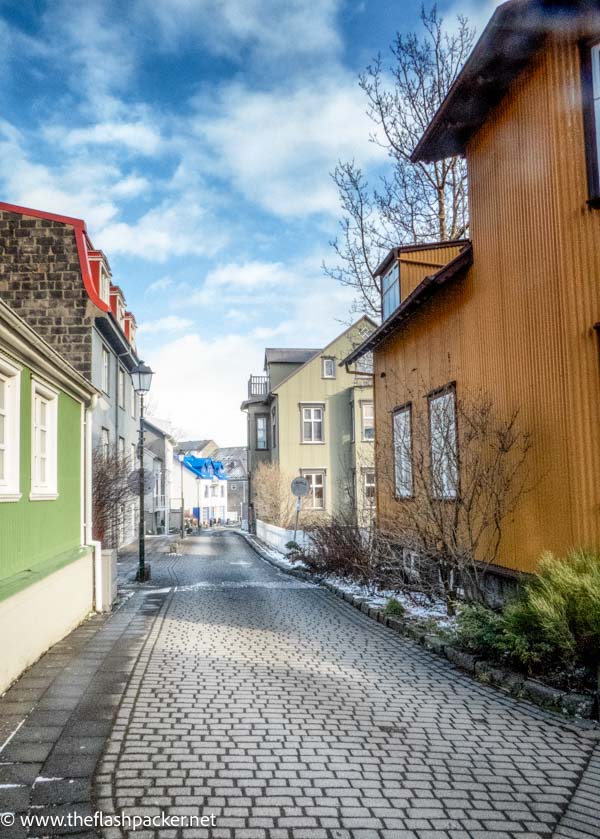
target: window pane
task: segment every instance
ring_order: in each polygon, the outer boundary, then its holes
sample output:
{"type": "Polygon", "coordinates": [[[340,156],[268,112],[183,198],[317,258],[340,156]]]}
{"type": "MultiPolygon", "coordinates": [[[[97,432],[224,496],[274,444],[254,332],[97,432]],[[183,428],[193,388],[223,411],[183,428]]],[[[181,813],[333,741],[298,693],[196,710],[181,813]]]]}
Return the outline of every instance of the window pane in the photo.
{"type": "Polygon", "coordinates": [[[314,433],[313,439],[314,441],[323,442],[323,430],[322,421],[316,421],[313,425],[313,435],[314,433]]]}
{"type": "Polygon", "coordinates": [[[361,406],[362,412],[363,434],[363,439],[368,440],[374,440],[374,412],[373,403],[363,403],[361,406]]]}
{"type": "Polygon", "coordinates": [[[311,422],[304,422],[303,427],[303,439],[306,441],[312,441],[312,426],[311,422]]]}
{"type": "Polygon", "coordinates": [[[397,496],[406,498],[412,496],[412,469],[411,418],[410,409],[404,409],[394,414],[393,425],[395,472],[395,487],[397,496]]]}
{"type": "Polygon", "coordinates": [[[458,490],[458,460],[454,394],[450,392],[431,399],[430,406],[431,464],[432,482],[432,492],[435,497],[444,498],[455,498],[458,490]]]}

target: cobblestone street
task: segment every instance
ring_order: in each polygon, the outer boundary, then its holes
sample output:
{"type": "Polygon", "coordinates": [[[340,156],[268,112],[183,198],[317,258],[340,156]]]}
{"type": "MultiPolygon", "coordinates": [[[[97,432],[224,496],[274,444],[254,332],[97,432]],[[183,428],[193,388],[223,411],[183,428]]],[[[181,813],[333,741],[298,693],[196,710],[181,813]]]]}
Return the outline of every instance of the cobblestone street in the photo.
{"type": "MultiPolygon", "coordinates": [[[[438,658],[346,606],[323,589],[287,576],[262,561],[242,539],[233,534],[214,534],[186,539],[184,555],[152,564],[155,598],[164,597],[127,687],[95,782],[96,806],[106,813],[214,815],[214,829],[183,829],[183,836],[209,836],[219,839],[400,839],[537,837],[553,835],[561,818],[560,836],[594,835],[598,825],[597,801],[584,797],[585,822],[573,822],[567,809],[597,742],[583,729],[475,683],[438,658]]],[[[180,831],[160,829],[157,836],[182,835],[180,831]]],[[[117,829],[104,829],[106,838],[121,835],[117,829]]]]}

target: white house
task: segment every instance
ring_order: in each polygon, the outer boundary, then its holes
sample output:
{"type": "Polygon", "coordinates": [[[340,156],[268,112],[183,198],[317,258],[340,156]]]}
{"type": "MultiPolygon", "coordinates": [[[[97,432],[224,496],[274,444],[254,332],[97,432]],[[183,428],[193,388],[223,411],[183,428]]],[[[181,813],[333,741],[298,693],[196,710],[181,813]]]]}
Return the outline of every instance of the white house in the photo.
{"type": "Polygon", "coordinates": [[[199,520],[201,524],[208,524],[212,522],[225,522],[227,515],[227,479],[222,463],[209,457],[203,458],[188,454],[175,454],[173,461],[173,473],[171,503],[171,528],[181,528],[183,510],[183,521],[199,520]]]}

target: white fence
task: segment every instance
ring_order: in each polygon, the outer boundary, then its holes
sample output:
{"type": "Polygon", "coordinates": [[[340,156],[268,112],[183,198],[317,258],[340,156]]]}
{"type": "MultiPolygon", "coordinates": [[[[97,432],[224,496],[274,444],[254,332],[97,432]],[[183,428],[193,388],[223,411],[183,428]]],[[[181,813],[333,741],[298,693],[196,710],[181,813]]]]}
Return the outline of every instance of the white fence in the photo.
{"type": "MultiPolygon", "coordinates": [[[[264,542],[283,553],[287,553],[286,544],[294,539],[294,531],[268,524],[258,519],[256,525],[256,535],[264,542]]],[[[297,530],[295,542],[302,547],[306,546],[308,538],[302,530],[297,530]]]]}

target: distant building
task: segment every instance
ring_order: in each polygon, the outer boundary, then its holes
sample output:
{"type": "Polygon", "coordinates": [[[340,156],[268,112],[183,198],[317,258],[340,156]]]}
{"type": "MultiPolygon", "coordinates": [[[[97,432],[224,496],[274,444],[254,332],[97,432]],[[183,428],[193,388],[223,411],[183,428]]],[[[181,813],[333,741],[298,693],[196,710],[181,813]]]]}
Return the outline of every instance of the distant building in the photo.
{"type": "Polygon", "coordinates": [[[174,454],[171,505],[171,528],[176,531],[181,529],[182,523],[191,525],[199,520],[202,525],[216,522],[225,523],[227,516],[227,480],[222,463],[210,458],[200,458],[190,454],[183,457],[174,454]]]}
{"type": "Polygon", "coordinates": [[[247,399],[241,404],[248,417],[248,458],[251,516],[256,497],[255,477],[258,464],[265,463],[277,465],[285,481],[301,474],[309,482],[309,493],[303,502],[303,513],[313,516],[350,516],[361,522],[369,519],[374,506],[374,430],[372,376],[368,369],[349,370],[339,365],[348,353],[376,328],[374,323],[365,315],[321,350],[267,349],[265,355],[265,376],[250,376],[247,399]]]}
{"type": "Polygon", "coordinates": [[[171,502],[173,462],[173,453],[176,442],[166,429],[162,428],[157,420],[144,418],[144,467],[152,476],[152,490],[145,493],[145,522],[146,532],[152,534],[168,533],[171,502]]]}
{"type": "Polygon", "coordinates": [[[220,447],[213,452],[212,457],[223,464],[223,468],[227,479],[227,519],[244,524],[248,521],[248,479],[247,456],[248,452],[246,447],[240,446],[238,447],[220,447]]]}

